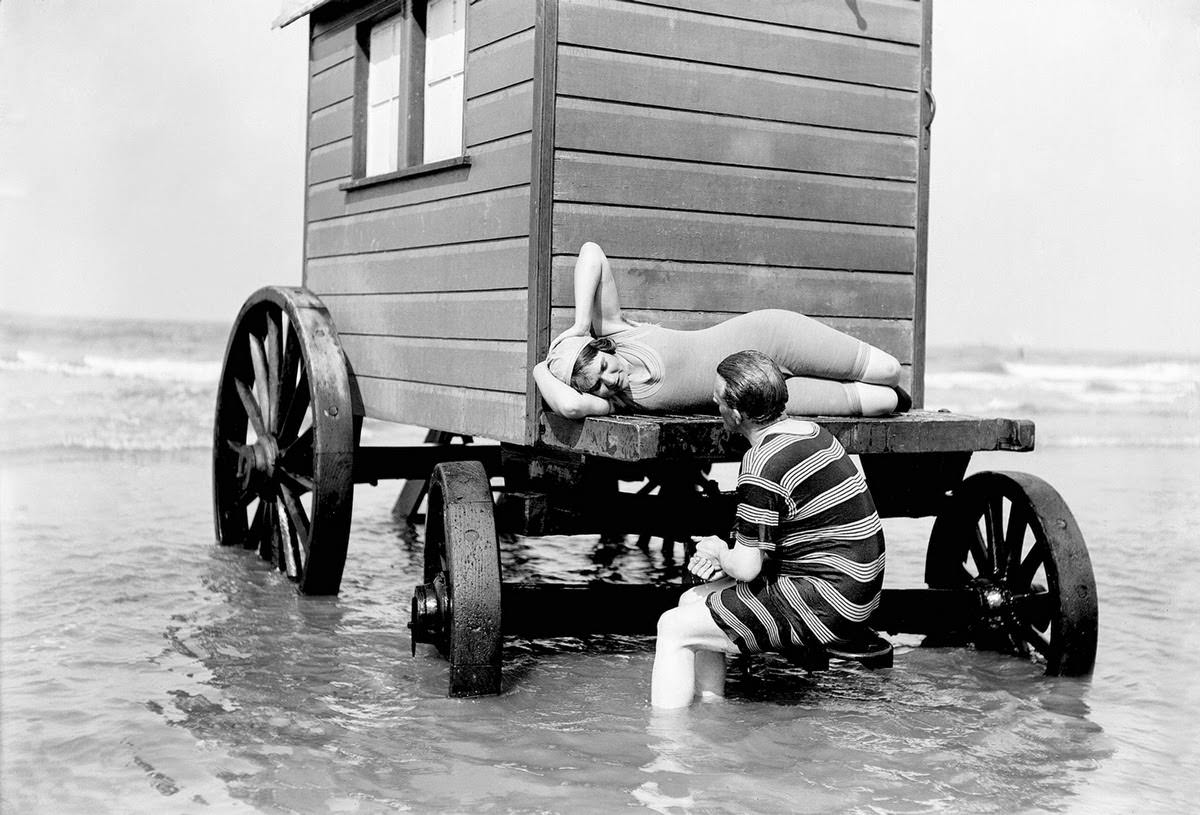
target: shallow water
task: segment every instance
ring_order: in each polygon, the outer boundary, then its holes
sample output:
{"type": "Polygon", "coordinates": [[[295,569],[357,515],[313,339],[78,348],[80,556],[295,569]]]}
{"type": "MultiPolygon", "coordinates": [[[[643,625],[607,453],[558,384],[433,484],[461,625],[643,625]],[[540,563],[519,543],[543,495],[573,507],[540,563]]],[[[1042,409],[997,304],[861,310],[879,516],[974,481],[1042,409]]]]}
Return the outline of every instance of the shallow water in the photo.
{"type": "MultiPolygon", "coordinates": [[[[507,642],[503,695],[479,700],[447,700],[447,665],[426,645],[412,658],[406,626],[409,597],[421,573],[418,550],[389,516],[399,485],[357,488],[347,573],[339,598],[303,598],[253,554],[213,544],[209,465],[213,395],[227,328],[203,324],[48,320],[0,315],[0,810],[13,813],[140,812],[609,812],[632,808],[665,813],[1183,812],[1196,808],[1200,743],[1194,677],[1200,674],[1200,605],[1194,587],[1200,568],[1200,361],[1080,354],[1004,355],[991,348],[931,353],[927,404],[979,415],[1032,416],[1038,423],[1037,453],[977,455],[972,468],[1022,469],[1041,475],[1065,495],[1088,541],[1100,595],[1100,652],[1091,680],[1047,679],[1031,664],[990,653],[921,647],[917,637],[899,638],[895,668],[876,672],[842,666],[811,676],[776,661],[732,669],[727,703],[656,715],[647,705],[653,640],[615,637],[507,642]]],[[[580,537],[506,542],[505,579],[650,581],[666,571],[661,553],[580,537]]],[[[920,586],[929,521],[888,521],[888,587],[920,586]]],[[[368,422],[364,444],[416,441],[420,431],[368,422]]]]}
{"type": "MultiPolygon", "coordinates": [[[[1092,680],[1049,679],[1021,660],[969,650],[924,648],[902,638],[894,669],[874,672],[844,666],[812,677],[774,662],[731,672],[730,701],[677,714],[656,714],[647,706],[652,640],[638,637],[506,642],[505,692],[495,699],[447,700],[445,664],[429,646],[410,657],[406,604],[420,572],[418,555],[389,517],[396,485],[358,487],[347,575],[337,599],[303,598],[251,553],[214,546],[209,505],[208,455],[203,451],[156,453],[77,451],[8,458],[0,476],[0,636],[3,808],[5,812],[259,811],[264,812],[608,812],[633,807],[671,813],[736,811],[828,813],[1186,811],[1200,791],[1196,703],[1200,607],[1193,587],[1200,561],[1193,531],[1200,522],[1200,451],[1126,447],[977,455],[972,468],[1020,468],[1042,475],[1066,495],[1089,542],[1101,596],[1100,654],[1092,680]]],[[[663,565],[661,555],[581,537],[528,541],[505,547],[505,577],[649,579],[663,565]]],[[[927,521],[890,521],[888,586],[919,585],[927,521]]]]}

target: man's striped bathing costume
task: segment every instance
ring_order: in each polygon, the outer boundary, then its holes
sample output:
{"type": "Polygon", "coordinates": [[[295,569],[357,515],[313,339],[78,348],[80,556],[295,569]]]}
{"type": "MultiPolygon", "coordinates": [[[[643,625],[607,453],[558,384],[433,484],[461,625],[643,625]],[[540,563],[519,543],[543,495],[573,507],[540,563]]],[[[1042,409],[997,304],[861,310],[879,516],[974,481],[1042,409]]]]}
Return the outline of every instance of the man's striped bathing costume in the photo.
{"type": "Polygon", "coordinates": [[[807,422],[788,422],[788,432],[769,433],[743,457],[738,482],[736,542],[765,551],[763,570],[757,579],[709,595],[706,602],[715,621],[744,653],[785,650],[814,641],[828,643],[851,638],[879,604],[885,562],[883,528],[863,477],[836,438],[818,425],[807,422]]]}

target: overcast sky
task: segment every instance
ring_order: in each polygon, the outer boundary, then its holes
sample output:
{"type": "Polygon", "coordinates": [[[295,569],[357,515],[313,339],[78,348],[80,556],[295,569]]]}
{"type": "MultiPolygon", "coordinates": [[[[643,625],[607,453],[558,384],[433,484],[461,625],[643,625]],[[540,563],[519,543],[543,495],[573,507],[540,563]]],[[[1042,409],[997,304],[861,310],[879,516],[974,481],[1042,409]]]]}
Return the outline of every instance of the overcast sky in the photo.
{"type": "MultiPolygon", "coordinates": [[[[305,24],[271,31],[279,0],[3,0],[0,4],[0,308],[41,313],[231,320],[245,297],[261,284],[299,282],[304,156],[305,24]]],[[[991,342],[1041,347],[1200,352],[1200,3],[1195,0],[943,0],[935,5],[934,86],[938,107],[933,139],[928,326],[929,343],[991,342]]]]}

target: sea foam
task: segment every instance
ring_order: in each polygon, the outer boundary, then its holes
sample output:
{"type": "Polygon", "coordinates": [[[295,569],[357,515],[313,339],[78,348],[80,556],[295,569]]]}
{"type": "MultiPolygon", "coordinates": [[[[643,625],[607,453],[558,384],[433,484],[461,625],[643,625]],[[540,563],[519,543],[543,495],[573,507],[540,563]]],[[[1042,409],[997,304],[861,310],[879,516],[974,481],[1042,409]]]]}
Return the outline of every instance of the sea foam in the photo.
{"type": "Polygon", "coordinates": [[[93,355],[84,355],[76,361],[58,359],[36,351],[18,350],[13,358],[0,358],[0,370],[53,374],[82,377],[109,377],[211,387],[215,387],[221,368],[221,361],[193,361],[162,357],[140,358],[127,358],[93,355]]]}

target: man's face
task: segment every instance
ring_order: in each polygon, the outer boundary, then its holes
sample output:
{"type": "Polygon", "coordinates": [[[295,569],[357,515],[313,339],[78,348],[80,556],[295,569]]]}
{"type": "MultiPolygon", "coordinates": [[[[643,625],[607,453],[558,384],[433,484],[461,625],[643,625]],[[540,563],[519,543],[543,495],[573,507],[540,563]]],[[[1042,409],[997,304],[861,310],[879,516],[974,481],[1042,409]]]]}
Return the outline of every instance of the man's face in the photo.
{"type": "Polygon", "coordinates": [[[725,427],[731,432],[737,432],[740,422],[740,415],[726,403],[724,396],[725,392],[725,382],[720,376],[716,376],[713,388],[713,401],[717,406],[725,427]]]}

